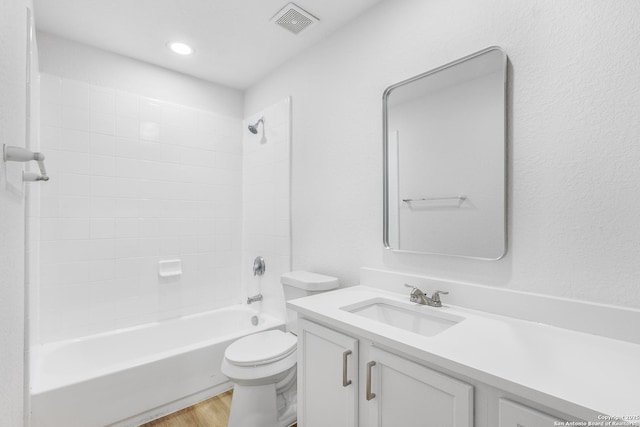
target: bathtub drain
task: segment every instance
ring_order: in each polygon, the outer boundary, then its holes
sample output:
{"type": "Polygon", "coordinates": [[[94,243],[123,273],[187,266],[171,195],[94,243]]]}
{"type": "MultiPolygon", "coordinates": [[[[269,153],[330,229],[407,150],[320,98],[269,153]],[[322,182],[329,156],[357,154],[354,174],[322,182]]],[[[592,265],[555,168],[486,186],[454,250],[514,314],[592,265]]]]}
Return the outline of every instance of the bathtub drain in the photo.
{"type": "Polygon", "coordinates": [[[251,321],[252,325],[256,326],[259,323],[258,316],[255,316],[255,315],[251,317],[251,321]]]}

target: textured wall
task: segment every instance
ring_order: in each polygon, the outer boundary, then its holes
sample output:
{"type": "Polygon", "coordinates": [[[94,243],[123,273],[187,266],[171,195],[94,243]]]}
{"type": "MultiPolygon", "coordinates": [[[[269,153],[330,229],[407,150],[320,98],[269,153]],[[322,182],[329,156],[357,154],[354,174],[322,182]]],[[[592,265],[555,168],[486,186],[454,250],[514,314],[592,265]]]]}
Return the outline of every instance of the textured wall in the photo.
{"type": "Polygon", "coordinates": [[[640,208],[640,143],[640,83],[640,3],[635,0],[622,0],[617,2],[564,0],[511,1],[507,0],[387,0],[335,34],[283,66],[246,92],[245,111],[249,113],[289,95],[293,96],[292,190],[294,266],[340,276],[345,284],[358,282],[358,267],[367,266],[415,272],[432,276],[640,308],[640,223],[637,219],[640,208]],[[382,249],[381,94],[388,85],[492,45],[503,46],[510,59],[510,237],[507,257],[494,263],[437,256],[395,254],[382,249]]]}
{"type": "MultiPolygon", "coordinates": [[[[22,165],[0,163],[0,272],[0,425],[13,426],[23,426],[24,354],[24,312],[25,306],[24,277],[24,190],[19,178],[22,165]]],[[[25,147],[26,82],[25,78],[26,60],[26,12],[27,2],[15,0],[0,0],[0,143],[25,147]]]]}

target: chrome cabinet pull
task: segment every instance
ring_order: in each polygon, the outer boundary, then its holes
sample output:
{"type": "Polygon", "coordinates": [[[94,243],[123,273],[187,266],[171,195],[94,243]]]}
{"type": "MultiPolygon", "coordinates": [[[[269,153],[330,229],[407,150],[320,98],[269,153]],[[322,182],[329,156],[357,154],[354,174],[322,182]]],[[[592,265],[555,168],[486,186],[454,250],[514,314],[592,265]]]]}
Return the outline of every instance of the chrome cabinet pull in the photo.
{"type": "Polygon", "coordinates": [[[367,369],[366,390],[366,400],[369,401],[376,397],[376,394],[371,392],[371,379],[372,367],[376,365],[376,361],[371,361],[367,363],[367,369]]]}
{"type": "Polygon", "coordinates": [[[352,354],[352,350],[347,350],[343,352],[343,368],[342,383],[343,387],[346,387],[352,384],[351,380],[347,379],[348,373],[347,374],[348,368],[348,359],[347,361],[348,356],[352,354]]]}

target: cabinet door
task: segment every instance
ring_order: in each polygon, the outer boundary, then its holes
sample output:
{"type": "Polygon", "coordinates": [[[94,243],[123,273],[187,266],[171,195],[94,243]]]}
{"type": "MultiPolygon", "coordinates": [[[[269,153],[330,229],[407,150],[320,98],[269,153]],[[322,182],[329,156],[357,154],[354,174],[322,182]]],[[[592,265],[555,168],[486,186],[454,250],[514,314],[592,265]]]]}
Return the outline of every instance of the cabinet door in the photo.
{"type": "Polygon", "coordinates": [[[499,427],[546,427],[563,424],[565,421],[549,415],[525,406],[501,398],[499,401],[499,427]]]}
{"type": "Polygon", "coordinates": [[[372,393],[364,393],[369,405],[368,413],[370,421],[368,425],[372,427],[471,427],[473,423],[473,387],[467,384],[417,364],[401,357],[373,347],[370,352],[370,361],[366,361],[367,387],[372,393]]]}
{"type": "Polygon", "coordinates": [[[356,339],[300,318],[299,323],[300,331],[298,338],[298,426],[303,427],[356,427],[358,421],[357,414],[358,368],[358,343],[356,339]]]}

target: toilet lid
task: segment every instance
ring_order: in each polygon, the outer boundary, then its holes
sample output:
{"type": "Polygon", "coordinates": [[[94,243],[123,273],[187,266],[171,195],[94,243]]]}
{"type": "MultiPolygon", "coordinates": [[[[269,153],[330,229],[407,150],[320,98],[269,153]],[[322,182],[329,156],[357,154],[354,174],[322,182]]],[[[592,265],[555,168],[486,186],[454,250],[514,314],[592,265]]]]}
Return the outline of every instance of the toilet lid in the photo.
{"type": "Polygon", "coordinates": [[[225,352],[225,358],[232,364],[240,366],[255,366],[270,363],[282,359],[295,351],[297,340],[294,335],[278,330],[271,330],[250,335],[242,338],[229,345],[225,352]]]}

